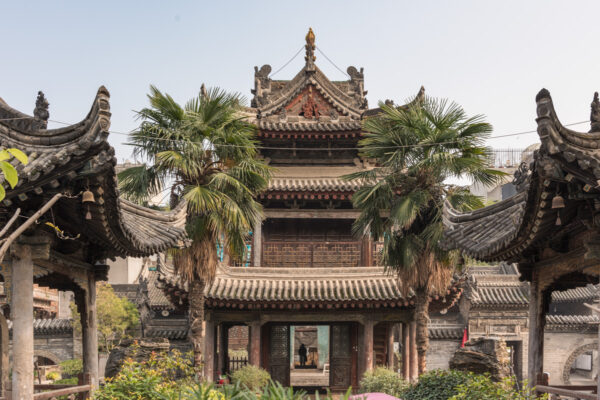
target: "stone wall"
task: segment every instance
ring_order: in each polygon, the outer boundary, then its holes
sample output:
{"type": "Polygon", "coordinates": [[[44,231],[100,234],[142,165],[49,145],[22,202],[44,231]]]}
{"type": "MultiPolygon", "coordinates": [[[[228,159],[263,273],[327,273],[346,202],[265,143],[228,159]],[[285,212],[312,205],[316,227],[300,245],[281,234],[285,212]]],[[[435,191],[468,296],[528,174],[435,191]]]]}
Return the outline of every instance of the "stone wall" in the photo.
{"type": "Polygon", "coordinates": [[[455,352],[459,348],[461,341],[459,340],[430,340],[430,345],[427,354],[427,370],[442,369],[449,369],[449,362],[455,352]]]}

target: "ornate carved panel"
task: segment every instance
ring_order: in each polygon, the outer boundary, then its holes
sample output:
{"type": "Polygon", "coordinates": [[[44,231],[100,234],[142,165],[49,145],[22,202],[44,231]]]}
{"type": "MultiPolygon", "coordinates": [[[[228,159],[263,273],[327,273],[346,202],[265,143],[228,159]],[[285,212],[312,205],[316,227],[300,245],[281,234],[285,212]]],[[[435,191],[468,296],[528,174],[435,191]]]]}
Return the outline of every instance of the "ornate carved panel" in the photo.
{"type": "Polygon", "coordinates": [[[352,359],[351,336],[351,327],[347,324],[340,324],[331,326],[331,341],[330,386],[333,388],[348,388],[351,384],[352,359]]]}
{"type": "Polygon", "coordinates": [[[300,93],[285,106],[285,113],[287,116],[294,115],[302,116],[307,119],[317,119],[322,115],[329,115],[332,109],[331,105],[317,90],[314,85],[307,85],[300,93]]]}
{"type": "Polygon", "coordinates": [[[270,356],[269,371],[273,380],[279,382],[285,386],[289,386],[290,368],[290,330],[288,325],[274,325],[270,327],[270,356]]]}

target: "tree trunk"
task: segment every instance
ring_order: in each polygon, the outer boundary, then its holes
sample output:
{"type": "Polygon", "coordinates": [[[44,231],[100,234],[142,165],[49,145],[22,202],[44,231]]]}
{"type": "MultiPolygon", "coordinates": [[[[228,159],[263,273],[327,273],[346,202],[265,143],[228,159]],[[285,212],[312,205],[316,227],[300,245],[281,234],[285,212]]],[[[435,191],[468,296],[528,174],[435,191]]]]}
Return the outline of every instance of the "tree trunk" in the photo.
{"type": "Polygon", "coordinates": [[[194,365],[199,368],[202,364],[203,338],[204,304],[205,299],[204,296],[205,281],[201,279],[195,279],[190,282],[189,295],[189,327],[190,325],[189,338],[192,343],[194,352],[194,365]]]}
{"type": "Polygon", "coordinates": [[[428,330],[429,318],[428,314],[430,298],[425,288],[416,289],[415,310],[415,318],[417,327],[416,332],[416,336],[418,359],[418,371],[420,375],[426,372],[426,366],[427,362],[426,357],[429,346],[428,330]]]}

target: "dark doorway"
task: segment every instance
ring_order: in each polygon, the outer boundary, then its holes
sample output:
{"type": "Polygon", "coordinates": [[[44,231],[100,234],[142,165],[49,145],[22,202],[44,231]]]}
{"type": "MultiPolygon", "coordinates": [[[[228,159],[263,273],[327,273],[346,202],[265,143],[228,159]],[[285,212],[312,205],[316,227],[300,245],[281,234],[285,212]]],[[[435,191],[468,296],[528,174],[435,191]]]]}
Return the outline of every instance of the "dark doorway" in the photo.
{"type": "Polygon", "coordinates": [[[510,354],[510,361],[512,372],[515,376],[518,382],[521,382],[523,379],[522,364],[523,355],[522,350],[522,341],[507,341],[506,344],[510,354]]]}

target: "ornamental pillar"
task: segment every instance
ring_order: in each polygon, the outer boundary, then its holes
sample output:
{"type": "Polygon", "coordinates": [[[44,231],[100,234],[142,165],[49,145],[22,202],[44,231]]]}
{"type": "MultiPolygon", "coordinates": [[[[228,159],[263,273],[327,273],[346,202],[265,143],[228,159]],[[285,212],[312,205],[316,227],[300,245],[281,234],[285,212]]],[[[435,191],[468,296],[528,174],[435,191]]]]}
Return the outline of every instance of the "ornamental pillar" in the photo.
{"type": "Polygon", "coordinates": [[[12,399],[33,399],[34,391],[34,342],[33,319],[33,264],[31,247],[27,245],[16,245],[12,253],[12,278],[11,317],[13,324],[13,355],[12,378],[12,399]]]}
{"type": "Polygon", "coordinates": [[[249,324],[250,337],[249,344],[249,364],[259,367],[261,366],[260,362],[261,346],[261,325],[260,321],[255,321],[249,324]]]}
{"type": "Polygon", "coordinates": [[[416,381],[418,378],[418,357],[416,341],[416,321],[412,320],[409,325],[409,331],[410,363],[409,361],[410,369],[410,374],[409,372],[410,381],[416,381]]]}
{"type": "Polygon", "coordinates": [[[403,323],[402,326],[402,374],[403,378],[406,382],[410,382],[410,346],[409,323],[403,323]]]}
{"type": "Polygon", "coordinates": [[[365,353],[364,358],[364,364],[363,371],[365,372],[369,371],[373,369],[374,359],[373,347],[374,337],[374,329],[375,321],[366,320],[364,325],[363,348],[365,353]]]}
{"type": "Polygon", "coordinates": [[[213,318],[207,318],[205,321],[204,351],[204,363],[203,367],[204,377],[205,381],[209,382],[213,382],[215,377],[215,351],[216,345],[215,324],[213,318]]]}
{"type": "Polygon", "coordinates": [[[253,267],[260,267],[262,260],[262,219],[259,215],[256,220],[254,224],[254,228],[252,237],[253,237],[252,251],[253,257],[253,267]]]}

